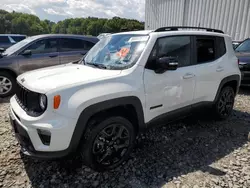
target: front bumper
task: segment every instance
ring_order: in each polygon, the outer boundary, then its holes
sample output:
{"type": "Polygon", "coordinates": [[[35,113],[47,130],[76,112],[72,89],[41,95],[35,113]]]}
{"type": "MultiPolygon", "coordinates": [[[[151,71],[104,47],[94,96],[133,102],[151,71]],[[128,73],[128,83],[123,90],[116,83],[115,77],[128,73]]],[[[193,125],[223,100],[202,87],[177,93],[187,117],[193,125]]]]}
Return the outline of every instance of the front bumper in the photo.
{"type": "Polygon", "coordinates": [[[74,124],[75,120],[73,119],[67,118],[57,114],[49,112],[39,117],[34,117],[28,116],[24,110],[20,107],[13,96],[10,101],[11,105],[9,116],[12,127],[16,137],[21,146],[21,150],[24,154],[40,158],[59,158],[67,155],[71,152],[70,145],[72,135],[75,127],[74,124]],[[45,130],[51,133],[50,140],[50,144],[45,144],[41,138],[39,134],[38,130],[45,130]]]}

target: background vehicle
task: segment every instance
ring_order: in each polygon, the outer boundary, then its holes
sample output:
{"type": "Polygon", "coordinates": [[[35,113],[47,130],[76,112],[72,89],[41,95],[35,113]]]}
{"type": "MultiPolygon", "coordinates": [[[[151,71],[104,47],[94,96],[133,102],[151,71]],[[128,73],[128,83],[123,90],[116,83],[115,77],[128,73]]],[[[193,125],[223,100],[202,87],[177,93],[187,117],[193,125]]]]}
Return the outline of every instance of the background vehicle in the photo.
{"type": "Polygon", "coordinates": [[[250,39],[246,39],[235,49],[236,53],[237,58],[238,56],[239,62],[239,67],[241,71],[242,75],[242,79],[241,84],[243,86],[250,86],[250,39]]]}
{"type": "Polygon", "coordinates": [[[75,61],[80,60],[82,56],[86,54],[88,50],[92,48],[98,40],[96,37],[89,37],[78,35],[64,35],[56,34],[54,35],[51,34],[47,35],[41,35],[30,37],[24,40],[23,40],[7,49],[0,55],[0,97],[5,97],[13,94],[16,87],[16,77],[24,72],[45,67],[63,64],[75,61]]]}
{"type": "Polygon", "coordinates": [[[233,44],[233,48],[236,49],[241,43],[241,41],[233,41],[232,44],[233,44]]]}
{"type": "Polygon", "coordinates": [[[158,29],[154,31],[137,31],[120,33],[108,36],[99,41],[78,64],[70,64],[52,67],[29,72],[19,76],[17,80],[19,88],[15,96],[11,98],[11,115],[10,119],[18,138],[26,138],[20,140],[24,153],[35,156],[49,158],[60,157],[79,149],[83,160],[87,165],[97,170],[104,170],[111,169],[119,165],[128,158],[134,144],[136,136],[139,132],[151,126],[169,122],[189,115],[199,109],[208,107],[212,108],[210,115],[220,119],[227,119],[233,110],[234,100],[239,88],[240,78],[240,72],[237,59],[233,50],[231,38],[217,29],[189,28],[168,27],[158,29]]]}
{"type": "Polygon", "coordinates": [[[24,40],[26,37],[26,35],[12,34],[0,34],[0,48],[6,49],[11,46],[22,40],[24,40]]]}
{"type": "Polygon", "coordinates": [[[111,34],[112,33],[102,33],[98,35],[97,38],[100,39],[111,34]]]}

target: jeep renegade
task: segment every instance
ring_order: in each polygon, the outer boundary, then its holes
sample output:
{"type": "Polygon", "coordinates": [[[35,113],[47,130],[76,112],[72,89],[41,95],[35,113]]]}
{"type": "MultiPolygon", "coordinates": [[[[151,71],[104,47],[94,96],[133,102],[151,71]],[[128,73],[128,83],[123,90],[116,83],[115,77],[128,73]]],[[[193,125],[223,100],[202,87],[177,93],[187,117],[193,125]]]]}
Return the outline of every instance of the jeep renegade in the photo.
{"type": "Polygon", "coordinates": [[[17,78],[18,88],[16,95],[11,98],[10,120],[23,152],[28,155],[44,158],[56,158],[64,156],[75,151],[79,151],[83,160],[87,165],[96,170],[109,170],[119,165],[127,159],[132,149],[137,135],[151,125],[168,122],[191,114],[195,109],[209,106],[213,108],[213,114],[220,119],[225,119],[231,114],[240,83],[241,75],[230,37],[219,30],[207,28],[175,27],[166,27],[151,31],[137,31],[114,34],[103,37],[86,55],[81,61],[28,72],[21,75],[17,78]]]}

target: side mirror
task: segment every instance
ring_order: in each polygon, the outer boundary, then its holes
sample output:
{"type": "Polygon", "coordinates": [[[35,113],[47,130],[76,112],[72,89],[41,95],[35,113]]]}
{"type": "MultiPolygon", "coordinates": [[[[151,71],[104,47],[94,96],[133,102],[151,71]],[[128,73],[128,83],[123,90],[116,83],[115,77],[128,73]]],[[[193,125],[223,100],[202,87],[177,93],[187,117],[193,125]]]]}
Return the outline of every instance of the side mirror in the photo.
{"type": "Polygon", "coordinates": [[[158,73],[162,73],[166,71],[167,70],[176,70],[178,67],[178,59],[175,57],[162,57],[158,59],[156,63],[157,63],[157,67],[158,67],[155,72],[158,73]]]}
{"type": "Polygon", "coordinates": [[[32,53],[31,50],[25,50],[21,55],[25,56],[29,56],[33,54],[32,53]]]}

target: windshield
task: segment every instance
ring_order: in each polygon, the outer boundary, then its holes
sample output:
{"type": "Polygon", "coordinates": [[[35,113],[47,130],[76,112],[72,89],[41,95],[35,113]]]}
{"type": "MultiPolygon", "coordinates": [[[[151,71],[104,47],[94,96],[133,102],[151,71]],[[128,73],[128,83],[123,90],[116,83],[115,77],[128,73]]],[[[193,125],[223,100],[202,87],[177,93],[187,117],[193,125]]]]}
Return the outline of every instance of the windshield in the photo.
{"type": "Polygon", "coordinates": [[[134,65],[139,58],[141,54],[144,49],[149,37],[148,35],[122,34],[120,35],[111,35],[103,37],[89,52],[84,59],[85,64],[94,65],[100,65],[99,67],[105,68],[108,69],[125,69],[130,67],[134,65]]]}
{"type": "Polygon", "coordinates": [[[239,45],[236,49],[235,51],[238,52],[250,52],[250,39],[246,40],[239,45]]]}
{"type": "Polygon", "coordinates": [[[21,48],[23,47],[35,39],[35,37],[30,37],[28,38],[27,38],[17,43],[6,49],[4,53],[3,52],[4,57],[6,55],[11,55],[21,48]]]}

